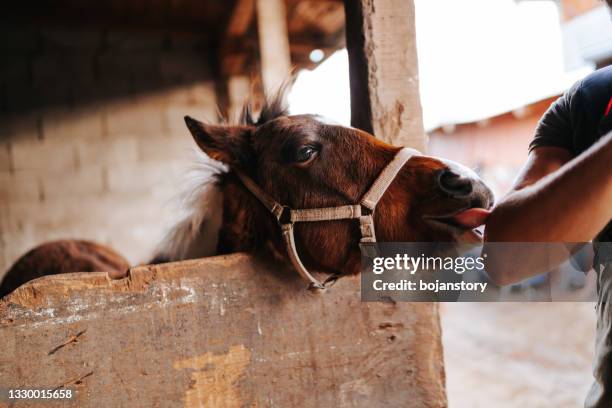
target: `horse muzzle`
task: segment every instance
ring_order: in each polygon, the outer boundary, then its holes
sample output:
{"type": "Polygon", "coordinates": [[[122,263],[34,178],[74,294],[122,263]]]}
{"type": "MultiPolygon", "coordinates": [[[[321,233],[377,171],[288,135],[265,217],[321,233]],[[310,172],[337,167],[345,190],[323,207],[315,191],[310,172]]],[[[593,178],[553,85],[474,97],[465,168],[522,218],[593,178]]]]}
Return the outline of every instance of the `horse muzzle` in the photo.
{"type": "Polygon", "coordinates": [[[457,208],[445,214],[427,215],[425,219],[456,234],[475,229],[485,223],[494,202],[494,196],[491,190],[475,172],[464,166],[448,160],[443,160],[447,167],[439,171],[436,180],[438,190],[443,194],[457,203],[457,208]]]}

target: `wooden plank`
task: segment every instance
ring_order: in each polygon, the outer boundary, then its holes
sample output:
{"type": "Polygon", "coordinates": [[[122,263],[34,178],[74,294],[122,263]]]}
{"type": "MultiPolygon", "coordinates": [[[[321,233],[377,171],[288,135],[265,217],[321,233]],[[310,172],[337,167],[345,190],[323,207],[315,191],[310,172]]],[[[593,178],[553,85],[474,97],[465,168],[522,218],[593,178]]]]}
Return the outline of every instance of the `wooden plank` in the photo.
{"type": "MultiPolygon", "coordinates": [[[[28,283],[0,303],[0,383],[4,387],[57,387],[63,385],[76,391],[76,398],[60,406],[100,407],[194,407],[280,406],[284,407],[371,406],[446,407],[437,305],[428,303],[361,303],[358,277],[344,278],[325,293],[311,293],[292,273],[242,254],[179,263],[134,268],[129,278],[112,281],[104,273],[74,274],[50,276],[28,283]]],[[[19,407],[38,406],[24,402],[19,407]]]]}
{"type": "Polygon", "coordinates": [[[413,0],[345,0],[347,48],[349,55],[352,117],[351,121],[353,126],[367,131],[392,144],[413,147],[424,152],[426,145],[426,137],[423,127],[418,82],[418,70],[414,21],[415,21],[413,0]]]}
{"type": "Polygon", "coordinates": [[[291,64],[286,14],[285,0],[257,0],[256,4],[257,16],[257,22],[259,38],[262,81],[264,87],[264,91],[275,92],[280,85],[288,78],[291,68],[291,64]]]}

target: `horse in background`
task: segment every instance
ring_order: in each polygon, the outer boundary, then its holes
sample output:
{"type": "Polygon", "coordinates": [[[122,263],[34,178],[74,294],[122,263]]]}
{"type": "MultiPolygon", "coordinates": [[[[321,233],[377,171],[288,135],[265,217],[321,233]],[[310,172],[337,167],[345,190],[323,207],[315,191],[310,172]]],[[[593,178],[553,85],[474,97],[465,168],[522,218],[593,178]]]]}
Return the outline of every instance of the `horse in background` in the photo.
{"type": "Polygon", "coordinates": [[[44,276],[72,272],[88,272],[103,271],[107,272],[110,278],[116,279],[126,276],[130,266],[125,258],[109,247],[93,242],[81,240],[59,240],[45,243],[29,251],[15,262],[4,277],[0,285],[0,299],[28,281],[44,276]]]}

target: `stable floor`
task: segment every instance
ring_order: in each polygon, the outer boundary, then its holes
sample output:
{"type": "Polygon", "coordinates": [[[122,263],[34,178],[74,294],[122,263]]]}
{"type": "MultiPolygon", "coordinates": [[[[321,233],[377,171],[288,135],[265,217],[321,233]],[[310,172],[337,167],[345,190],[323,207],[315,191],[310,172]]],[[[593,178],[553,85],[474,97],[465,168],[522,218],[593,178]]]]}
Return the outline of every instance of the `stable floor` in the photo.
{"type": "Polygon", "coordinates": [[[591,370],[596,322],[594,303],[446,303],[441,305],[441,313],[449,405],[450,408],[473,408],[484,407],[507,408],[581,407],[592,380],[591,370]]]}

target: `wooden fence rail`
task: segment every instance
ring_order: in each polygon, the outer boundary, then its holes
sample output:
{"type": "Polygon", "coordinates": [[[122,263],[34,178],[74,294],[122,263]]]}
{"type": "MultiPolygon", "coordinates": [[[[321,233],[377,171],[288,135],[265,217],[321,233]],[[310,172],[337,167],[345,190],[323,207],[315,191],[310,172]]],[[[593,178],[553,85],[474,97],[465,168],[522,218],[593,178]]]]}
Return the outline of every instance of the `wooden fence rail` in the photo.
{"type": "MultiPolygon", "coordinates": [[[[0,384],[5,388],[68,388],[76,393],[70,401],[48,401],[45,406],[116,407],[229,407],[257,406],[302,407],[363,406],[446,407],[439,321],[435,303],[361,303],[359,277],[342,278],[328,292],[316,294],[305,290],[303,283],[277,265],[267,264],[242,253],[171,264],[133,268],[129,277],[121,280],[109,280],[105,273],[84,273],[50,276],[28,283],[0,302],[0,384]]],[[[16,402],[15,407],[41,406],[31,402],[16,402]]]]}

